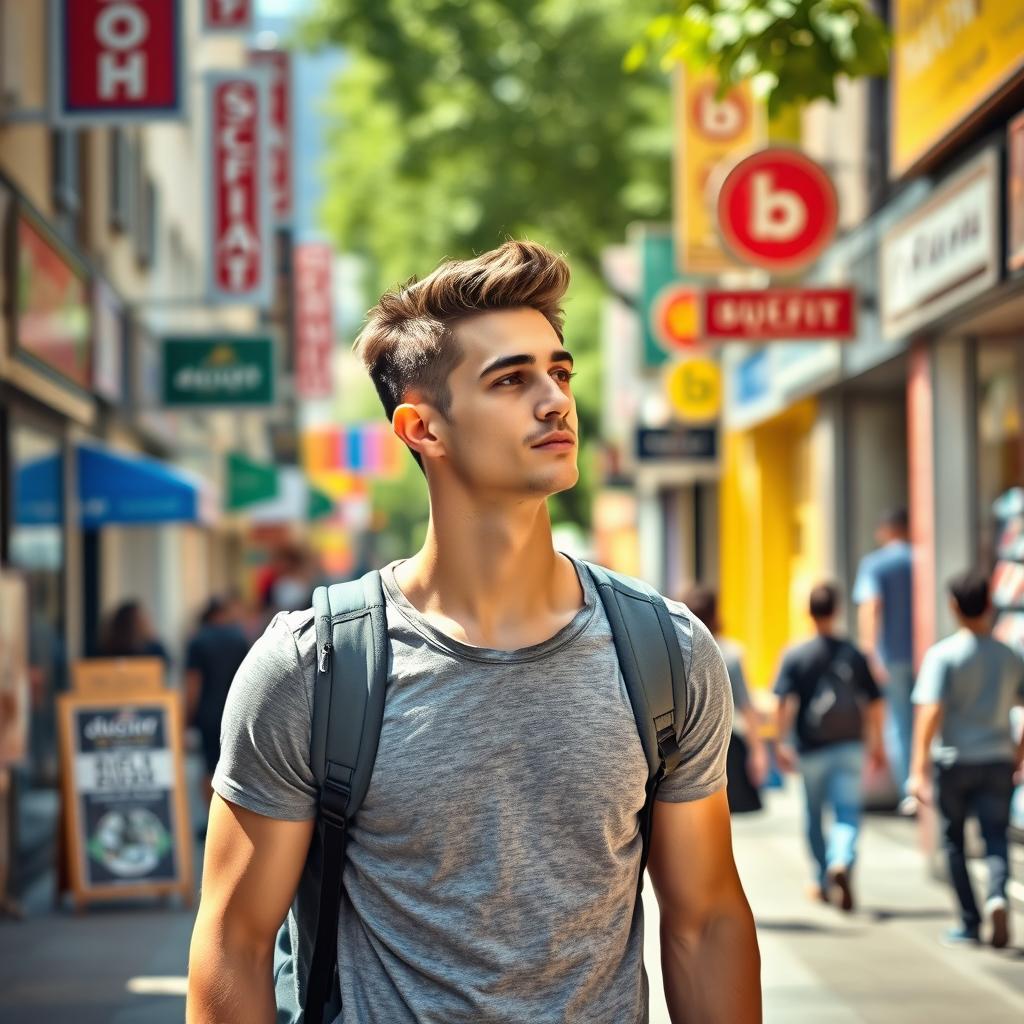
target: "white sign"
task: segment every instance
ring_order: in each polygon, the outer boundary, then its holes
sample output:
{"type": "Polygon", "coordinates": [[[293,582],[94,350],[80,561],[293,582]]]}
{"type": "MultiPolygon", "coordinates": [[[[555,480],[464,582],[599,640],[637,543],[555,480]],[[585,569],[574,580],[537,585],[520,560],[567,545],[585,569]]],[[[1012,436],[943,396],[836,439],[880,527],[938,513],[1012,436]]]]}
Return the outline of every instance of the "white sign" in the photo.
{"type": "Polygon", "coordinates": [[[913,214],[890,230],[882,240],[880,265],[881,275],[880,287],[883,336],[887,339],[903,337],[993,286],[999,279],[998,163],[996,150],[989,149],[966,167],[913,214]]]}

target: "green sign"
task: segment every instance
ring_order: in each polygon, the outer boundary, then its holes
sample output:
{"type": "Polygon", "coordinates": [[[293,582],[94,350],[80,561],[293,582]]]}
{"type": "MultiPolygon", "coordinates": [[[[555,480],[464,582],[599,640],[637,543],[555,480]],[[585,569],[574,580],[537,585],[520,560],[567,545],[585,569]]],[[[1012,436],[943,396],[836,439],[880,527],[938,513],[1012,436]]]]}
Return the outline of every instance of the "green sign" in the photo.
{"type": "Polygon", "coordinates": [[[230,511],[235,511],[257,503],[275,499],[279,492],[278,471],[276,465],[257,462],[237,453],[228,453],[227,458],[227,485],[226,508],[230,511]]]}
{"type": "Polygon", "coordinates": [[[322,519],[333,514],[335,509],[335,504],[332,498],[324,492],[309,484],[307,507],[307,518],[311,521],[322,519]]]}
{"type": "Polygon", "coordinates": [[[669,359],[669,355],[656,339],[652,327],[652,318],[658,297],[669,285],[682,283],[687,280],[678,273],[675,267],[673,239],[670,226],[643,225],[637,227],[635,238],[640,247],[641,281],[641,306],[640,311],[643,335],[643,367],[656,368],[661,366],[669,359]]]}
{"type": "Polygon", "coordinates": [[[162,398],[164,407],[182,407],[265,406],[274,404],[275,347],[271,337],[264,335],[247,336],[211,334],[207,335],[167,336],[163,340],[162,398]]]}

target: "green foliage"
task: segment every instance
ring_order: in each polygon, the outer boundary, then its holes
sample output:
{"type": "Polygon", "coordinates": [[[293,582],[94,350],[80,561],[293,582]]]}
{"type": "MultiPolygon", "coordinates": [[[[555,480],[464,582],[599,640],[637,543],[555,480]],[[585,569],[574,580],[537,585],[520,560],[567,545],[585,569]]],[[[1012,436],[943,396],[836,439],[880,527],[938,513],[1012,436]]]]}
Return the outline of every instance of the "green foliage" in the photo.
{"type": "MultiPolygon", "coordinates": [[[[370,296],[414,274],[423,275],[445,257],[466,257],[492,248],[509,237],[529,237],[566,253],[575,275],[567,304],[566,342],[577,358],[577,390],[584,440],[596,438],[599,419],[600,253],[606,245],[620,241],[631,220],[664,220],[670,213],[672,134],[669,91],[662,72],[650,67],[630,76],[622,68],[622,55],[652,14],[654,0],[627,5],[615,0],[347,0],[321,0],[304,34],[307,43],[332,42],[344,47],[349,61],[329,102],[335,128],[325,169],[327,185],[323,221],[342,249],[366,257],[370,296]]],[[[579,488],[553,501],[554,515],[587,525],[593,476],[586,468],[579,488]]],[[[580,462],[587,467],[592,460],[584,448],[580,462]]]]}
{"type": "Polygon", "coordinates": [[[664,70],[681,63],[696,69],[711,67],[718,69],[722,93],[739,81],[752,80],[757,91],[767,97],[769,116],[775,117],[788,107],[822,99],[835,103],[837,78],[886,75],[888,68],[890,37],[886,24],[871,11],[865,0],[671,0],[671,13],[662,13],[649,22],[642,36],[629,50],[623,64],[629,71],[646,67],[652,55],[658,55],[664,70]]]}

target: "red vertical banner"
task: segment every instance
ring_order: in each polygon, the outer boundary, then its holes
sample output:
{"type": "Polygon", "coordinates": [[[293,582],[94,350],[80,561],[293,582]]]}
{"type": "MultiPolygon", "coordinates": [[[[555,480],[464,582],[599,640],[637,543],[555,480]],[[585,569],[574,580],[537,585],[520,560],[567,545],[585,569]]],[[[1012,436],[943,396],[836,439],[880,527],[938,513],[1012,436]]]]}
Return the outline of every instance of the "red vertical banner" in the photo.
{"type": "Polygon", "coordinates": [[[103,123],[182,118],[185,112],[184,47],[182,33],[182,0],[51,0],[50,87],[52,120],[59,124],[103,123]]]}
{"type": "Polygon", "coordinates": [[[276,225],[287,224],[292,219],[293,193],[292,146],[292,121],[291,58],[288,52],[280,50],[252,50],[249,55],[252,66],[266,68],[270,75],[270,172],[272,210],[276,225]]]}
{"type": "Polygon", "coordinates": [[[296,395],[301,399],[314,399],[330,397],[333,391],[332,368],[332,355],[334,344],[332,270],[333,253],[329,244],[317,242],[306,242],[296,246],[294,250],[295,367],[296,395]]]}
{"type": "Polygon", "coordinates": [[[247,31],[252,28],[254,0],[202,0],[203,31],[247,31]]]}
{"type": "Polygon", "coordinates": [[[270,302],[274,252],[268,178],[268,88],[265,74],[261,71],[208,72],[206,78],[207,125],[208,233],[209,240],[207,294],[212,302],[266,305],[270,302]]]}

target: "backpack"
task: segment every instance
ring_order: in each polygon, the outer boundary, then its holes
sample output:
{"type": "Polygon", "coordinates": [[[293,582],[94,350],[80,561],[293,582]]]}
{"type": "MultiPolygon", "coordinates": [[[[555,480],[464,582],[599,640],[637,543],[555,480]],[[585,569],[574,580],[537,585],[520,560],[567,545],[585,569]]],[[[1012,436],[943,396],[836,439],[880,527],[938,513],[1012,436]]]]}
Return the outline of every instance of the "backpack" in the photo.
{"type": "MultiPolygon", "coordinates": [[[[311,765],[320,789],[315,831],[290,912],[278,934],[273,961],[278,1024],[316,1024],[333,1021],[342,1008],[337,975],[337,938],[347,831],[369,787],[382,722],[388,666],[388,642],[384,599],[379,572],[373,571],[358,580],[315,589],[313,597],[317,658],[312,720],[311,765]]],[[[612,630],[615,648],[648,766],[645,806],[641,814],[642,854],[638,891],[639,899],[648,852],[653,804],[660,781],[678,766],[681,756],[677,741],[685,716],[685,668],[669,613],[661,596],[645,584],[584,561],[594,581],[612,630]]]]}
{"type": "Polygon", "coordinates": [[[805,704],[802,727],[802,741],[816,747],[862,739],[863,731],[863,715],[862,702],[856,679],[856,668],[848,650],[840,646],[832,655],[827,665],[816,676],[813,689],[805,704]]]}

